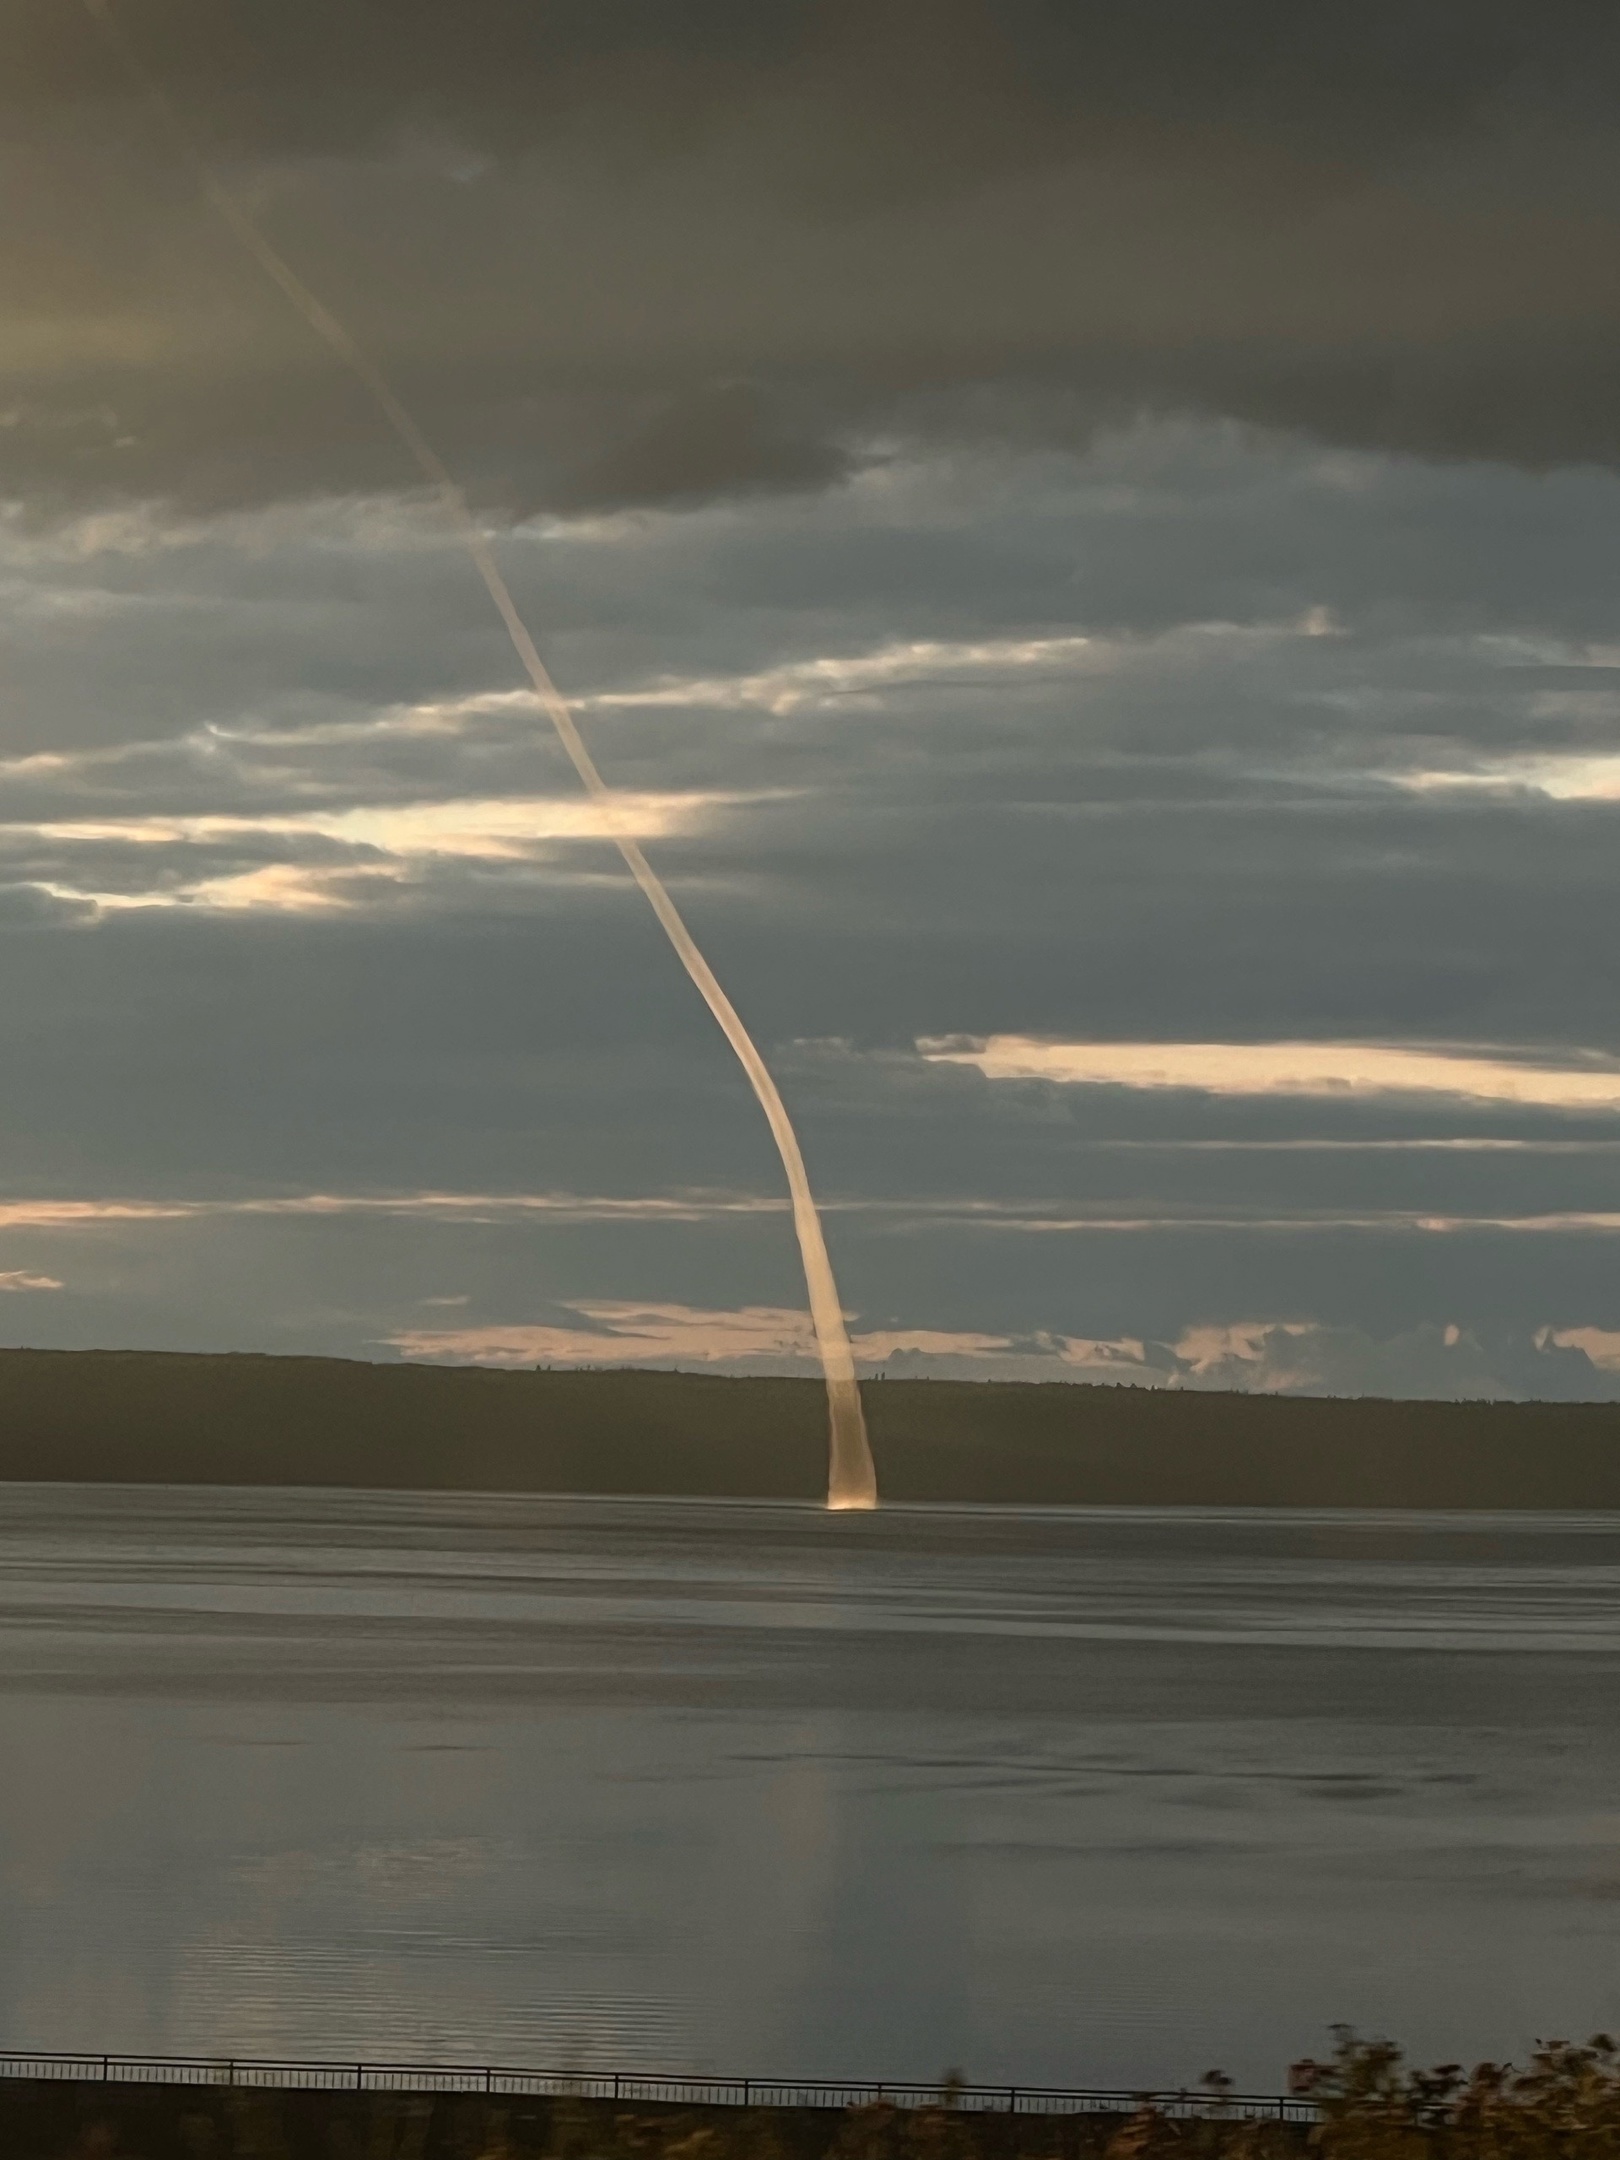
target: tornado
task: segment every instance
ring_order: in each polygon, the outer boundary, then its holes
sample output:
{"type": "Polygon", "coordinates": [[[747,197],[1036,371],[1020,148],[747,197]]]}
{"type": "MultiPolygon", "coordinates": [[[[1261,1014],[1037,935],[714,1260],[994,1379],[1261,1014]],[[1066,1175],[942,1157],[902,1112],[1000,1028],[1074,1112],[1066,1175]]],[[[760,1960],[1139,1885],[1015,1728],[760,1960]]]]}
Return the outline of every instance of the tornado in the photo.
{"type": "Polygon", "coordinates": [[[535,694],[617,850],[741,1065],[766,1118],[785,1173],[828,1404],[829,1428],[828,1509],[865,1510],[877,1506],[877,1486],[850,1341],[822,1226],[796,1132],[769,1067],[671,897],[627,825],[610,785],[604,780],[510,592],[489,541],[473,515],[463,490],[380,369],[341,322],[314,294],[212,171],[165,91],[124,36],[108,0],[85,0],[85,7],[159,116],[212,209],[310,328],[360,381],[437,496],[488,592],[535,694]]]}

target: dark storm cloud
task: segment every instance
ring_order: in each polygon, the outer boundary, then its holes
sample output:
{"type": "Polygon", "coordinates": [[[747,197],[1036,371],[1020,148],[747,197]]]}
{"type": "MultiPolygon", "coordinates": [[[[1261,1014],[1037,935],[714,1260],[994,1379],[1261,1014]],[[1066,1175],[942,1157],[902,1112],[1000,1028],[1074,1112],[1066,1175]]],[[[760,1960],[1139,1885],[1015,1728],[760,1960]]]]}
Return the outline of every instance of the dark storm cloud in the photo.
{"type": "MultiPolygon", "coordinates": [[[[1484,467],[1430,467],[1334,453],[1229,427],[1160,426],[1101,440],[1082,461],[1052,455],[893,462],[834,494],[523,529],[502,556],[614,776],[632,786],[707,785],[741,773],[760,786],[828,785],[883,769],[910,794],[1016,789],[1021,766],[1044,803],[1062,799],[1064,770],[1087,801],[1142,788],[1206,796],[1310,760],[1356,770],[1620,740],[1611,563],[1616,537],[1612,482],[1592,471],[1532,477],[1484,467]],[[1196,778],[1174,778],[1176,758],[1202,757],[1196,778]]],[[[148,740],[212,726],[302,728],[512,685],[503,635],[453,540],[426,506],[383,501],[180,519],[145,510],[84,516],[41,533],[19,518],[0,522],[0,589],[6,605],[7,747],[12,752],[148,740]]],[[[510,724],[539,765],[550,755],[522,715],[510,724]]],[[[103,785],[93,767],[63,777],[72,792],[103,785]]]]}
{"type": "MultiPolygon", "coordinates": [[[[1615,457],[1620,437],[1611,390],[1620,312],[1619,24],[1599,5],[1231,5],[885,0],[761,9],[470,0],[458,7],[123,0],[122,18],[235,186],[388,362],[484,495],[510,503],[666,500],[826,481],[895,431],[1089,434],[1101,420],[1156,406],[1229,413],[1356,443],[1539,463],[1615,457]]],[[[162,492],[206,504],[392,482],[399,462],[363,405],[204,217],[182,170],[78,9],[23,0],[5,86],[8,332],[0,341],[5,485],[61,498],[162,492]]]]}
{"type": "Polygon", "coordinates": [[[756,385],[740,382],[719,384],[660,402],[643,423],[566,475],[553,495],[557,509],[697,502],[716,496],[823,486],[848,475],[856,465],[851,453],[821,438],[802,419],[796,428],[785,414],[773,412],[756,385]]]}

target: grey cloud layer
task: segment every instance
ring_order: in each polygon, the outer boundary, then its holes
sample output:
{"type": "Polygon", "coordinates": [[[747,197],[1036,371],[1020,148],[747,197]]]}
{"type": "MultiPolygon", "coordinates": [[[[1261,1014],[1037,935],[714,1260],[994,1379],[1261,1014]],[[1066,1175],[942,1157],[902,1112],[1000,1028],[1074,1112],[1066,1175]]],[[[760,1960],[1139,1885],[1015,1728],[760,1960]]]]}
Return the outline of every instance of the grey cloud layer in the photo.
{"type": "MultiPolygon", "coordinates": [[[[825,1193],[845,1288],[865,1330],[1004,1336],[982,1368],[1075,1374],[1040,1337],[1159,1344],[1136,1379],[1607,1393],[1620,1379],[1537,1331],[1609,1328],[1620,1132],[1607,1116],[1444,1099],[1280,1100],[997,1082],[920,1058],[917,1037],[1009,1031],[1084,1038],[1386,1037],[1613,1053],[1612,806],[1528,786],[1417,792],[1401,776],[1545,753],[1599,761],[1620,747],[1605,635],[1620,493],[1609,480],[1416,467],[1219,430],[1156,427],[1105,440],[1078,464],[1050,456],[904,463],[826,496],[524,530],[507,547],[521,585],[554,601],[560,666],[613,776],[683,815],[652,844],[776,1056],[825,1193]],[[1252,1331],[1202,1351],[1176,1347],[1208,1328],[1252,1331]]],[[[0,946],[0,1116],[15,1140],[11,1194],[180,1200],[420,1191],[772,1197],[773,1164],[717,1041],[601,847],[578,831],[505,856],[468,852],[460,826],[578,809],[444,545],[411,507],[383,503],[180,522],[157,514],[10,533],[11,653],[37,684],[33,741],[0,770],[0,855],[14,894],[0,946]],[[198,887],[272,867],[330,879],[313,917],[279,886],[222,911],[198,887]],[[46,702],[74,661],[85,718],[46,702]],[[98,707],[123,665],[134,705],[98,707]]],[[[578,1301],[792,1306],[792,1253],[778,1212],[737,1216],[202,1215],[6,1229],[0,1263],[67,1286],[7,1298],[0,1315],[21,1338],[340,1348],[365,1355],[467,1328],[589,1330],[578,1301]]]]}
{"type": "MultiPolygon", "coordinates": [[[[1620,718],[1608,572],[1620,511],[1611,481],[1355,459],[1227,429],[1161,427],[1106,440],[1078,464],[1054,457],[902,464],[821,498],[523,529],[506,553],[613,779],[646,802],[660,857],[746,980],[769,1032],[894,1043],[955,1031],[1122,1035],[1398,1034],[1602,1046],[1614,986],[1608,916],[1620,718]]],[[[299,906],[471,912],[580,909],[582,949],[595,953],[625,899],[522,695],[461,561],[422,512],[384,504],[171,523],[149,512],[0,537],[17,756],[0,766],[0,876],[51,905],[213,900],[283,917],[299,906]],[[240,881],[279,865],[305,882],[242,890],[240,881]]]]}
{"type": "MultiPolygon", "coordinates": [[[[1610,119],[1620,79],[1620,38],[1610,11],[1584,4],[1332,7],[1121,0],[1079,11],[1050,0],[652,9],[635,0],[539,9],[510,0],[391,9],[123,0],[123,19],[235,184],[384,357],[486,496],[516,505],[672,500],[827,483],[898,435],[1085,438],[1107,417],[1177,406],[1299,426],[1336,440],[1525,461],[1612,460],[1619,442],[1610,390],[1620,315],[1620,164],[1610,119]]],[[[0,265],[10,300],[0,349],[1,481],[58,499],[163,493],[205,504],[391,483],[393,446],[193,201],[189,181],[76,10],[25,0],[4,97],[10,147],[0,265]]]]}
{"type": "MultiPolygon", "coordinates": [[[[1620,1121],[1599,1111],[1397,1094],[1283,1098],[997,1080],[920,1055],[919,1038],[1426,1042],[1536,1059],[1615,1058],[1614,828],[1620,789],[1614,402],[1620,178],[1611,122],[1620,31],[1597,7],[974,6],[238,6],[114,0],[236,188],[380,352],[478,493],[561,680],[802,1117],[860,1339],[895,1365],[1210,1384],[1620,1395],[1620,1121]]],[[[329,1349],[362,1353],[792,1356],[795,1274],[768,1144],[717,1042],[538,731],[476,582],[361,400],[233,251],[74,9],[25,0],[3,85],[0,357],[0,1130],[0,1325],[20,1340],[329,1349]],[[573,1210],[400,1205],[422,1194],[586,1196],[573,1210]],[[53,1218],[32,1203],[124,1198],[145,1212],[53,1218]]]]}

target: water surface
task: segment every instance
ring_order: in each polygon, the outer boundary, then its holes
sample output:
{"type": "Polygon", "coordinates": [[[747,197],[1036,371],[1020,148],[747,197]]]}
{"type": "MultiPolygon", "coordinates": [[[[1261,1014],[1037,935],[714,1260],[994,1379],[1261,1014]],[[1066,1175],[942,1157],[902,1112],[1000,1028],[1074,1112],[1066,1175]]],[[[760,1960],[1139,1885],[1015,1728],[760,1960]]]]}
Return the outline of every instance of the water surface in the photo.
{"type": "Polygon", "coordinates": [[[932,2076],[952,2064],[981,2079],[1159,2085],[1221,2067],[1266,2088],[1337,2019],[1400,2035],[1428,2057],[1522,2051],[1535,2036],[1620,2026],[1620,1518],[904,1508],[858,1517],[787,1505],[165,1488],[0,1486],[0,2045],[423,2057],[814,2075],[932,2076]]]}

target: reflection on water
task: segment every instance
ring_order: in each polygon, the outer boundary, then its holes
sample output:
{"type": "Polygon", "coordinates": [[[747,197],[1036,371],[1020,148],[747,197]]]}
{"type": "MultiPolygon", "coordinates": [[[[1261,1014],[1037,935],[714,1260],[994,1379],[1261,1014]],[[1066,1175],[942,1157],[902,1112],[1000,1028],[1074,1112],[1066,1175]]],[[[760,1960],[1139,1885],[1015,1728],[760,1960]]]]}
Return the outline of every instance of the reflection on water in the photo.
{"type": "Polygon", "coordinates": [[[1337,2018],[1398,2033],[1431,2057],[1522,2049],[1532,2037],[1620,2024],[1620,1519],[918,1509],[839,1517],[801,1506],[96,1487],[0,1487],[0,2043],[15,2046],[438,2057],[791,2074],[930,2076],[951,2062],[984,2079],[1175,2083],[1218,2063],[1266,2087],[1337,2018]]]}

